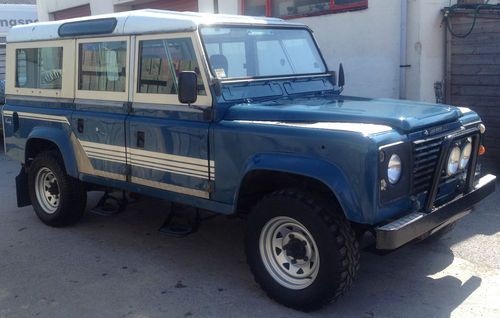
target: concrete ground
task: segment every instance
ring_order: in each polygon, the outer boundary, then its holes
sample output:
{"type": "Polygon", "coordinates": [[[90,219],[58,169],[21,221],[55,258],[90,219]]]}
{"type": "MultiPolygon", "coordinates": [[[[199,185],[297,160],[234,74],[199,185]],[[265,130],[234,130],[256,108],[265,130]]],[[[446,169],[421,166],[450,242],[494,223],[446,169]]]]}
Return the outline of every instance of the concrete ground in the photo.
{"type": "Polygon", "coordinates": [[[50,228],[40,223],[30,207],[17,209],[15,199],[14,178],[18,171],[18,164],[0,155],[0,317],[273,317],[500,317],[500,191],[483,202],[474,213],[462,220],[454,231],[435,244],[415,244],[385,256],[362,252],[359,276],[351,291],[337,302],[318,312],[306,314],[286,308],[270,300],[254,282],[246,264],[243,249],[244,221],[222,217],[205,222],[198,233],[182,239],[165,236],[157,231],[168,205],[160,201],[149,199],[132,206],[123,213],[112,217],[106,217],[88,213],[78,225],[60,229],[50,228]]]}

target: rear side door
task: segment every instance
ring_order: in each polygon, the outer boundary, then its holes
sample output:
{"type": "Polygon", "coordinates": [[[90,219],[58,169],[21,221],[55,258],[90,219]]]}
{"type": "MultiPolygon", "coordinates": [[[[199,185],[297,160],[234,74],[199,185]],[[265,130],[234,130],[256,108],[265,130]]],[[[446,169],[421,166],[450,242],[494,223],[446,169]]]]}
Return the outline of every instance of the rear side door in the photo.
{"type": "Polygon", "coordinates": [[[134,87],[132,111],[127,119],[127,158],[131,168],[130,182],[179,194],[184,194],[209,199],[211,182],[214,178],[215,172],[214,163],[210,158],[208,142],[210,120],[206,118],[205,112],[199,108],[210,109],[212,102],[208,88],[205,73],[201,71],[200,46],[195,33],[181,33],[177,34],[137,36],[135,43],[135,56],[134,87]],[[195,71],[198,75],[198,99],[194,108],[179,103],[177,95],[178,84],[177,80],[178,74],[183,71],[195,71]]]}
{"type": "Polygon", "coordinates": [[[77,39],[77,61],[76,76],[75,110],[72,116],[72,128],[83,151],[80,157],[80,170],[85,173],[123,181],[127,179],[126,144],[125,120],[128,113],[129,89],[129,71],[130,37],[125,37],[77,39]]]}

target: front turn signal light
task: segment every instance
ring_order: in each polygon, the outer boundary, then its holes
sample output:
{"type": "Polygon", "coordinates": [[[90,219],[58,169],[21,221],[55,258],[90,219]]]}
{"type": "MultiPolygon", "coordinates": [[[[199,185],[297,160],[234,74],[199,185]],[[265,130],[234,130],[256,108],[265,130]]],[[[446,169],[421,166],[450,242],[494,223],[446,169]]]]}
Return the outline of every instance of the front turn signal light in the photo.
{"type": "Polygon", "coordinates": [[[482,145],[480,145],[478,153],[480,156],[485,154],[486,152],[486,148],[482,145]]]}

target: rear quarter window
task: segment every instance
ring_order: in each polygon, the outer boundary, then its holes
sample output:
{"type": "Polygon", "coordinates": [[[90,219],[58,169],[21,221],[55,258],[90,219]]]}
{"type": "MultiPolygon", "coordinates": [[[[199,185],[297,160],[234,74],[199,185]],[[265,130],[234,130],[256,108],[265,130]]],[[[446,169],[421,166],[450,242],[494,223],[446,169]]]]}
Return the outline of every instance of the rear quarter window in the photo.
{"type": "Polygon", "coordinates": [[[43,48],[28,48],[16,49],[16,71],[15,86],[19,88],[54,89],[62,89],[62,83],[63,47],[45,47],[43,48]]]}
{"type": "Polygon", "coordinates": [[[6,60],[10,62],[6,64],[6,76],[5,89],[7,95],[62,98],[74,98],[75,70],[75,40],[70,39],[58,40],[8,43],[6,49],[6,60]]]}

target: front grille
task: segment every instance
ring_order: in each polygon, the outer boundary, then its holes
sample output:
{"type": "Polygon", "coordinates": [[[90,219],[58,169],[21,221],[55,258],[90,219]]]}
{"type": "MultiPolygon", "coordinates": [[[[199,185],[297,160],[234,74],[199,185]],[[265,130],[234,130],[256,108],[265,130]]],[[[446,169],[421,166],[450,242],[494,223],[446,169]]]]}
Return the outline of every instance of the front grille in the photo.
{"type": "Polygon", "coordinates": [[[430,140],[414,142],[413,153],[413,193],[416,194],[423,192],[429,191],[431,187],[435,170],[437,166],[441,150],[443,138],[438,138],[430,140]]]}
{"type": "MultiPolygon", "coordinates": [[[[479,143],[480,138],[477,131],[466,130],[462,130],[447,136],[442,136],[424,140],[420,140],[413,142],[413,155],[412,194],[417,195],[426,193],[430,195],[434,180],[436,169],[440,169],[438,166],[444,143],[449,144],[449,147],[457,146],[461,147],[465,142],[479,143]]],[[[440,205],[448,201],[453,198],[458,194],[466,190],[467,172],[471,169],[476,169],[470,166],[476,161],[472,159],[477,155],[473,152],[467,168],[462,170],[451,176],[447,176],[443,170],[438,177],[436,192],[429,199],[433,201],[432,203],[440,205]]]]}

